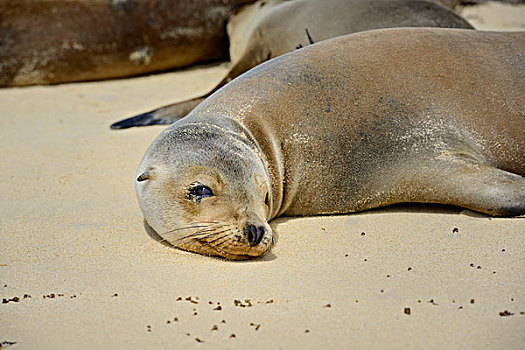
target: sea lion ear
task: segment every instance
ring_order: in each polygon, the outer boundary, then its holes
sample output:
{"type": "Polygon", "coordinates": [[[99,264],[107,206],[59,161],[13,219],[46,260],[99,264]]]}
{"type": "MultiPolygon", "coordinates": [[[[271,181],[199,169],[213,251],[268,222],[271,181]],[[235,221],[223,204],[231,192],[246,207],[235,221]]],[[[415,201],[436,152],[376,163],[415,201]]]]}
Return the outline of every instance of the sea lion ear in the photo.
{"type": "Polygon", "coordinates": [[[140,175],[136,178],[137,182],[141,182],[147,180],[149,180],[152,176],[152,170],[155,169],[150,167],[140,175]]]}

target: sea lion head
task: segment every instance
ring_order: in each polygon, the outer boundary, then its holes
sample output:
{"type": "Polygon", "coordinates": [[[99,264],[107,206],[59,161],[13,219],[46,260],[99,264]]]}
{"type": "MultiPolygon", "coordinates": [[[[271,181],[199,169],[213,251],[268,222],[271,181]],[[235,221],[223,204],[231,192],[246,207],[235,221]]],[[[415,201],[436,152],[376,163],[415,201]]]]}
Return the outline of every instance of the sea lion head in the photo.
{"type": "Polygon", "coordinates": [[[146,222],[163,239],[176,247],[201,254],[237,260],[248,259],[261,256],[270,250],[273,243],[273,233],[267,222],[271,212],[272,194],[268,172],[262,155],[252,140],[239,124],[232,122],[228,125],[212,124],[206,122],[174,123],[155,139],[147,151],[137,171],[136,186],[137,197],[146,222]]]}

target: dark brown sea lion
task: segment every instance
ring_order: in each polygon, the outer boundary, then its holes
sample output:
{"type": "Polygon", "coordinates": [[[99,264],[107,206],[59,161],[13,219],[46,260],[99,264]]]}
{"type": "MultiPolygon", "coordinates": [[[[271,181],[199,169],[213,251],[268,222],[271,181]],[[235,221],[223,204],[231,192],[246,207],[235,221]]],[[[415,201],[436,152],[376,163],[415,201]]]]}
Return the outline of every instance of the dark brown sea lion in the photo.
{"type": "Polygon", "coordinates": [[[370,31],[331,39],[282,56],[258,66],[225,86],[203,102],[186,117],[170,126],[153,141],[138,168],[136,186],[139,203],[147,224],[166,241],[184,250],[232,259],[245,259],[261,256],[271,248],[273,237],[268,221],[280,215],[309,215],[347,213],[407,202],[451,204],[491,215],[513,216],[525,214],[525,57],[525,32],[484,32],[450,29],[404,28],[370,31]]]}
{"type": "Polygon", "coordinates": [[[433,2],[425,0],[299,0],[295,1],[265,0],[246,7],[229,22],[228,29],[232,67],[224,79],[208,94],[188,101],[184,101],[136,116],[116,123],[110,126],[114,129],[156,124],[170,124],[183,116],[213,92],[240,74],[265,61],[304,46],[341,35],[373,29],[397,27],[439,27],[473,29],[469,23],[451,11],[433,2]]]}
{"type": "Polygon", "coordinates": [[[226,22],[237,9],[254,0],[203,0],[197,1],[177,0],[0,0],[0,86],[19,86],[39,84],[48,84],[122,77],[182,67],[202,61],[227,58],[228,47],[225,28],[226,22]]]}

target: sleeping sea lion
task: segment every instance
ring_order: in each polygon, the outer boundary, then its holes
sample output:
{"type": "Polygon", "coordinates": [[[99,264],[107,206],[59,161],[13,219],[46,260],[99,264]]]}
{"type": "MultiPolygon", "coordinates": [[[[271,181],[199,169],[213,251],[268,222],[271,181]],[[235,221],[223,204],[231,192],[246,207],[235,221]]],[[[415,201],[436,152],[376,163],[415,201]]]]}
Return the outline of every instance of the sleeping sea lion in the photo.
{"type": "Polygon", "coordinates": [[[148,226],[165,240],[180,249],[232,259],[247,259],[263,255],[272,247],[273,235],[268,221],[278,216],[350,213],[404,202],[437,203],[459,206],[494,216],[525,215],[525,54],[525,32],[484,32],[452,29],[404,28],[362,32],[325,41],[265,62],[229,83],[208,98],[185,117],[164,130],[151,144],[138,168],[136,182],[138,201],[148,226]]]}
{"type": "Polygon", "coordinates": [[[199,62],[227,58],[227,41],[225,27],[227,21],[240,7],[254,0],[76,0],[0,0],[0,87],[42,84],[52,84],[123,77],[183,67],[199,62]]]}

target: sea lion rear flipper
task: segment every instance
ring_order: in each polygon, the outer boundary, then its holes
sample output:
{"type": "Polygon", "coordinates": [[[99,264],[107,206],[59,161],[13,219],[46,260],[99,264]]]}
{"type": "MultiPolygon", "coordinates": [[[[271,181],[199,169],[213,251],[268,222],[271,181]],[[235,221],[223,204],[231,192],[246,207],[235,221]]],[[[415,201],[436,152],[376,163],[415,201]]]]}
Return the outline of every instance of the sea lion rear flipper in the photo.
{"type": "Polygon", "coordinates": [[[189,113],[201,102],[230,81],[237,75],[242,73],[237,73],[234,71],[235,65],[224,78],[209,92],[204,95],[188,100],[161,107],[157,109],[122,120],[112,124],[109,128],[114,129],[124,129],[132,127],[136,127],[152,125],[169,125],[183,118],[189,113]]]}
{"type": "Polygon", "coordinates": [[[525,177],[473,160],[457,159],[443,164],[433,163],[431,172],[423,170],[421,178],[416,182],[424,182],[425,186],[419,187],[425,189],[420,193],[421,197],[418,202],[449,204],[463,207],[490,215],[499,216],[516,216],[525,215],[525,177]]]}
{"type": "Polygon", "coordinates": [[[111,125],[111,129],[124,129],[134,127],[153,125],[162,125],[171,124],[187,115],[190,111],[208,96],[208,93],[207,95],[200,97],[166,106],[119,121],[111,125]]]}

